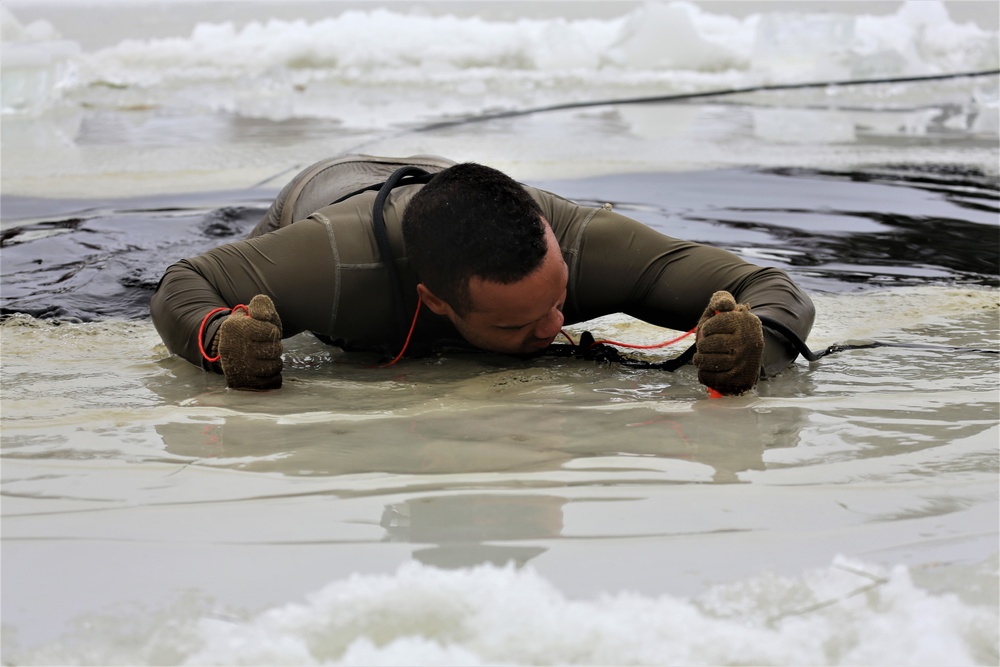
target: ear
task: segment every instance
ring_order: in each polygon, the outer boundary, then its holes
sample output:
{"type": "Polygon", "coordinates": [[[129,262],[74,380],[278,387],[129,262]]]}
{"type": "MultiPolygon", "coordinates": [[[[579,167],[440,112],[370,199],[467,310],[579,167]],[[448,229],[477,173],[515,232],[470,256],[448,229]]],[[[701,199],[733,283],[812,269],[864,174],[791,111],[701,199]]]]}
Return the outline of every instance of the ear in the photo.
{"type": "Polygon", "coordinates": [[[423,283],[418,283],[416,287],[420,300],[433,312],[438,315],[446,316],[450,317],[453,312],[452,308],[443,300],[438,297],[423,283]]]}

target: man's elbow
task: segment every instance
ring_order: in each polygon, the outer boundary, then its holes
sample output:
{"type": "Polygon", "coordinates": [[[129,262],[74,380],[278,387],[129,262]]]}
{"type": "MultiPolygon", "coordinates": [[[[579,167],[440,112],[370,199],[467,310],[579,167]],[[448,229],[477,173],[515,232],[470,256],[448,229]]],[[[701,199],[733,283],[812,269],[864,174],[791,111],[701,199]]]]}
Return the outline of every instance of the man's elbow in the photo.
{"type": "Polygon", "coordinates": [[[150,316],[154,325],[164,342],[169,344],[164,334],[168,320],[170,319],[170,310],[168,305],[169,285],[172,271],[176,265],[172,265],[166,271],[157,285],[150,299],[149,306],[150,316]]]}
{"type": "MultiPolygon", "coordinates": [[[[816,318],[816,308],[808,294],[789,280],[794,298],[785,302],[782,309],[783,313],[779,318],[788,329],[790,334],[797,334],[800,343],[804,346],[816,318]]],[[[783,335],[764,326],[765,348],[762,363],[762,377],[771,377],[783,371],[792,364],[799,353],[798,345],[783,335]]]]}
{"type": "Polygon", "coordinates": [[[798,314],[798,319],[802,327],[802,337],[804,341],[811,330],[815,320],[816,314],[816,309],[812,300],[809,295],[799,288],[800,307],[798,314]]]}
{"type": "Polygon", "coordinates": [[[185,350],[182,319],[176,305],[177,296],[180,291],[177,282],[180,273],[184,269],[175,264],[166,270],[150,299],[149,307],[151,319],[155,328],[169,351],[186,357],[185,350]]]}

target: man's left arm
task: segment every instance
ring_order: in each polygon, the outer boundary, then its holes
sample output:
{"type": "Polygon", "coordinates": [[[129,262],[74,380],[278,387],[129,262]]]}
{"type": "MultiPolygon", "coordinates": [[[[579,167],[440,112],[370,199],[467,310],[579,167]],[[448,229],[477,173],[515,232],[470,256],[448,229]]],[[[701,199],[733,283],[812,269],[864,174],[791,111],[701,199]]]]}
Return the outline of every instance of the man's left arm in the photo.
{"type": "MultiPolygon", "coordinates": [[[[754,315],[771,317],[786,326],[805,341],[813,324],[815,312],[811,299],[782,270],[752,265],[726,250],[669,237],[627,217],[601,209],[590,220],[574,244],[575,261],[571,273],[571,306],[582,320],[614,312],[623,312],[652,324],[685,331],[696,326],[713,296],[718,291],[730,292],[738,304],[747,304],[754,315]]],[[[766,375],[776,374],[788,366],[797,355],[795,348],[781,335],[765,328],[761,371],[766,375]]]]}

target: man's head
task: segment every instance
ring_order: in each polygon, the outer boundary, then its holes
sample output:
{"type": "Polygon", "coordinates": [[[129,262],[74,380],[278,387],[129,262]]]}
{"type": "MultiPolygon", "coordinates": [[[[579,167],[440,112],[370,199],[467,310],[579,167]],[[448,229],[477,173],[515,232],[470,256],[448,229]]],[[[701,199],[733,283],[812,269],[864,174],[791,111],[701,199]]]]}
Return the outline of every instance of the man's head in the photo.
{"type": "Polygon", "coordinates": [[[481,165],[471,163],[456,165],[439,173],[410,200],[403,217],[403,234],[408,256],[419,278],[418,293],[431,310],[450,319],[469,342],[484,349],[514,353],[533,352],[548,345],[561,326],[568,274],[557,242],[537,203],[517,182],[498,171],[481,165]]]}

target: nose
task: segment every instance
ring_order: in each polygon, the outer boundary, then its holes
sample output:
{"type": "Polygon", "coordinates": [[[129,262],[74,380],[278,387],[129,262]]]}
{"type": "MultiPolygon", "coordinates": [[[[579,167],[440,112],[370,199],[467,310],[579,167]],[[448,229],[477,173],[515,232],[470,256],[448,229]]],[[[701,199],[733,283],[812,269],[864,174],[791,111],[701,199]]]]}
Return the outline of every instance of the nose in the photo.
{"type": "Polygon", "coordinates": [[[540,321],[534,332],[537,338],[542,339],[553,338],[558,334],[562,327],[564,320],[563,312],[557,308],[553,308],[550,312],[547,317],[540,321]]]}

